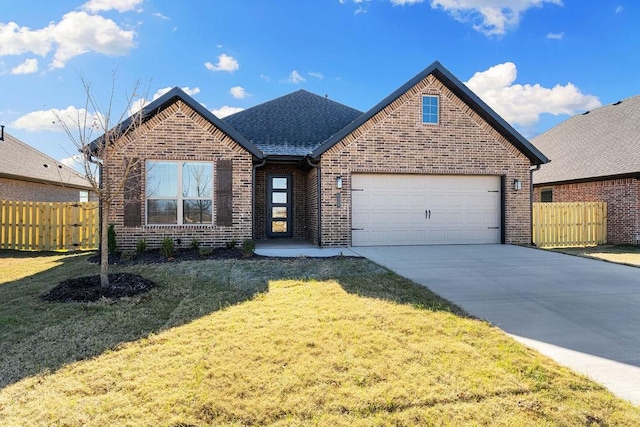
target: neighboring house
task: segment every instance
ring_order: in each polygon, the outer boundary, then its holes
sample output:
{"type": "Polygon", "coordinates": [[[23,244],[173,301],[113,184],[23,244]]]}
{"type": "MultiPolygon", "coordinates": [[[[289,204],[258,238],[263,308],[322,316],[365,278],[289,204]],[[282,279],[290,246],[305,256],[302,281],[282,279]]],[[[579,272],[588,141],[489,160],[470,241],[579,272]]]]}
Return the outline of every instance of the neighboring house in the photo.
{"type": "Polygon", "coordinates": [[[548,155],[551,161],[533,174],[534,184],[534,197],[535,201],[552,202],[607,201],[607,242],[615,244],[640,244],[640,95],[638,95],[573,117],[533,139],[533,143],[548,155]]]}
{"type": "Polygon", "coordinates": [[[69,202],[88,201],[91,188],[89,181],[84,177],[68,167],[5,132],[5,138],[0,143],[0,200],[52,202],[69,202]]]}
{"type": "Polygon", "coordinates": [[[306,239],[318,246],[500,243],[531,244],[530,167],[545,163],[548,159],[439,63],[435,62],[364,114],[323,97],[300,90],[220,120],[177,87],[144,108],[144,122],[133,145],[110,168],[114,176],[122,175],[125,163],[140,158],[141,170],[129,178],[124,193],[113,205],[110,221],[115,224],[119,248],[133,249],[138,239],[145,238],[151,247],[158,246],[163,237],[170,236],[184,247],[194,239],[205,245],[220,246],[232,240],[276,238],[306,239]]]}

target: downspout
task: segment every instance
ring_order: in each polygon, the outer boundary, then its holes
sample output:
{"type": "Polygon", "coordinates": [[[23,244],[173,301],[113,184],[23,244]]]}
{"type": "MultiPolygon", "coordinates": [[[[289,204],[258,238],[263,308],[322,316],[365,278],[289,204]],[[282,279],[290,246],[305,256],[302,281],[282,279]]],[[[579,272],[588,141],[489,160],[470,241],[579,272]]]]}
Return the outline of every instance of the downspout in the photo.
{"type": "Polygon", "coordinates": [[[541,166],[541,164],[537,164],[535,167],[531,167],[530,170],[530,228],[531,240],[530,244],[531,246],[535,246],[533,239],[533,172],[540,170],[541,166]]]}
{"type": "Polygon", "coordinates": [[[318,163],[312,163],[311,158],[307,156],[305,158],[309,166],[317,170],[317,201],[318,205],[317,210],[317,229],[318,237],[317,235],[318,246],[322,247],[321,221],[322,219],[322,203],[321,178],[321,168],[318,163]]]}
{"type": "Polygon", "coordinates": [[[256,214],[255,211],[256,201],[255,203],[256,193],[255,187],[256,181],[256,172],[257,168],[262,167],[266,164],[267,160],[265,156],[260,163],[253,164],[252,171],[252,234],[251,236],[252,240],[255,240],[255,218],[256,214]]]}

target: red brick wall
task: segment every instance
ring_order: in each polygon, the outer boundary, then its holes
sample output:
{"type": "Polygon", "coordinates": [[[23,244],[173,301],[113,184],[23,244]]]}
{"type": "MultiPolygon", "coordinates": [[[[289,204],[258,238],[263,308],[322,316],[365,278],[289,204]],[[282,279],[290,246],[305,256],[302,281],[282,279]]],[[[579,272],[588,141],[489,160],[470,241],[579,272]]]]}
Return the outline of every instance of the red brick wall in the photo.
{"type": "MultiPolygon", "coordinates": [[[[232,226],[207,225],[161,226],[145,226],[145,203],[142,199],[141,227],[124,227],[123,194],[119,195],[112,204],[109,221],[115,224],[118,246],[124,250],[134,250],[138,239],[145,238],[149,248],[157,248],[165,236],[182,240],[178,247],[188,247],[194,237],[204,246],[219,247],[232,240],[240,242],[246,239],[251,239],[252,219],[252,156],[242,147],[181,101],[176,102],[147,121],[139,131],[137,139],[128,144],[114,160],[113,167],[108,174],[113,181],[123,175],[125,157],[143,159],[143,174],[145,160],[173,160],[210,161],[214,163],[214,182],[216,178],[215,163],[219,159],[231,160],[233,165],[233,213],[232,226]]],[[[145,178],[142,182],[143,199],[145,192],[145,178]]],[[[214,195],[213,213],[215,218],[216,208],[214,195]]]]}
{"type": "Polygon", "coordinates": [[[318,185],[317,181],[318,175],[318,168],[313,168],[308,172],[306,180],[306,196],[305,200],[306,206],[306,231],[305,238],[315,245],[319,245],[318,222],[318,212],[319,208],[318,199],[318,185]]]}
{"type": "Polygon", "coordinates": [[[79,201],[80,189],[55,185],[16,180],[7,178],[0,178],[0,200],[23,201],[56,202],[75,202],[79,201]]]}
{"type": "MultiPolygon", "coordinates": [[[[553,202],[562,202],[602,201],[607,202],[607,242],[613,244],[640,244],[640,180],[633,178],[618,179],[570,184],[553,185],[553,202]]],[[[534,192],[534,200],[538,202],[541,189],[551,187],[549,186],[539,185],[534,192]]]]}
{"type": "Polygon", "coordinates": [[[434,77],[430,75],[325,153],[321,157],[322,189],[322,245],[327,246],[342,246],[351,244],[351,207],[350,193],[352,173],[365,172],[427,174],[475,174],[504,176],[507,184],[505,198],[506,205],[505,224],[506,243],[529,244],[531,240],[529,184],[530,180],[530,161],[434,77]],[[440,122],[437,126],[422,123],[422,95],[438,95],[440,99],[440,122]],[[515,191],[510,184],[515,179],[521,180],[523,190],[515,191]],[[336,176],[343,176],[343,188],[338,191],[335,187],[336,176]],[[342,199],[341,207],[337,207],[336,196],[339,191],[342,199]]]}

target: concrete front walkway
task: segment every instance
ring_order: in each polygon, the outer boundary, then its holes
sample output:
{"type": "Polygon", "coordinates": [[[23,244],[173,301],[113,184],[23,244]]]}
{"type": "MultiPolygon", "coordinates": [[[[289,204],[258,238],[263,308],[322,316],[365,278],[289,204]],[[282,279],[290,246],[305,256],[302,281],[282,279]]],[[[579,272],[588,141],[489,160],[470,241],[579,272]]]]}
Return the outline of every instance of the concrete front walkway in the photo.
{"type": "Polygon", "coordinates": [[[313,245],[309,242],[305,240],[281,239],[283,240],[271,239],[272,240],[257,241],[256,246],[255,253],[262,256],[281,257],[293,258],[298,257],[310,257],[315,258],[339,256],[353,256],[357,257],[361,256],[355,253],[349,248],[321,248],[313,245]]]}
{"type": "Polygon", "coordinates": [[[518,340],[563,364],[601,383],[618,395],[640,406],[640,269],[636,268],[529,248],[507,245],[470,245],[466,246],[423,246],[351,248],[354,252],[389,268],[397,273],[425,286],[461,307],[470,314],[489,321],[518,340]]]}

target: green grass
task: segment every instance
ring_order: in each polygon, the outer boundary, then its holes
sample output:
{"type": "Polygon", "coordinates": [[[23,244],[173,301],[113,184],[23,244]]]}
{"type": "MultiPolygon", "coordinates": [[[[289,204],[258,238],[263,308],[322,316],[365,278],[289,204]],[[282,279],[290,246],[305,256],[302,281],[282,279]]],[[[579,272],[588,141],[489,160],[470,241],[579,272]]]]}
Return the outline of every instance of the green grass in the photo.
{"type": "Polygon", "coordinates": [[[640,246],[624,245],[603,245],[599,246],[578,248],[557,248],[552,250],[564,253],[574,255],[603,260],[610,262],[634,266],[640,266],[640,246]]]}
{"type": "MultiPolygon", "coordinates": [[[[146,295],[119,303],[55,304],[41,302],[37,297],[63,279],[98,271],[82,256],[34,257],[41,265],[27,276],[0,280],[0,425],[84,426],[99,425],[275,425],[369,426],[374,425],[640,425],[640,410],[582,376],[576,374],[510,339],[498,329],[464,315],[460,310],[421,287],[363,259],[341,258],[329,259],[196,261],[113,269],[138,273],[155,280],[160,286],[146,295]]],[[[0,252],[0,271],[16,260],[9,254],[0,252]]]]}

